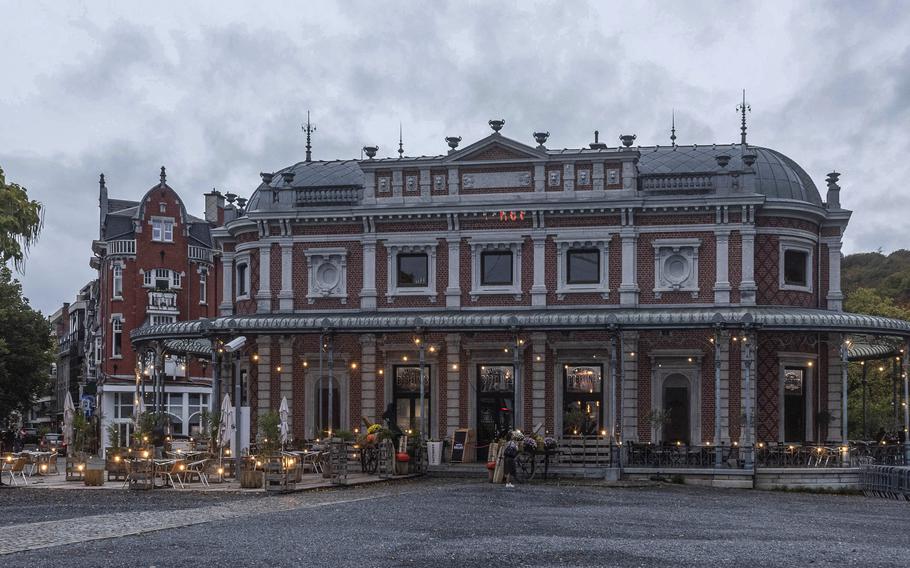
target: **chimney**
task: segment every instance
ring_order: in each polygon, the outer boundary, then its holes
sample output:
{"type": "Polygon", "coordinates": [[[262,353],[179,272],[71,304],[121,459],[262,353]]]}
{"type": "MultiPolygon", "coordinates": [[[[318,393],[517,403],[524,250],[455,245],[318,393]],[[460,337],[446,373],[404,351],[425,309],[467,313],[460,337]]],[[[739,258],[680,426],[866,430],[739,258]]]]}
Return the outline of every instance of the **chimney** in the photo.
{"type": "Polygon", "coordinates": [[[224,208],[225,204],[224,197],[221,193],[213,188],[212,192],[204,194],[205,200],[205,217],[206,221],[219,227],[224,221],[224,208]]]}
{"type": "Polygon", "coordinates": [[[827,186],[826,208],[830,210],[833,209],[841,209],[839,193],[841,188],[837,183],[841,174],[833,170],[832,172],[828,173],[826,178],[827,186]]]}

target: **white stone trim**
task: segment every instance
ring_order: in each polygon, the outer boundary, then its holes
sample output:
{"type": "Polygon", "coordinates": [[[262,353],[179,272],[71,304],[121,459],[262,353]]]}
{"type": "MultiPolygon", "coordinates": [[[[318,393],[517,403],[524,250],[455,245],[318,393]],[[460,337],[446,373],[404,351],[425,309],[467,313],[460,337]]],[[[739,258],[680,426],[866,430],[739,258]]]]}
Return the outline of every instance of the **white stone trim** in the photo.
{"type": "Polygon", "coordinates": [[[384,242],[387,252],[387,286],[386,299],[391,302],[398,296],[427,296],[432,304],[436,302],[436,260],[438,243],[436,239],[428,240],[424,239],[418,240],[388,240],[384,242]],[[398,254],[427,254],[427,285],[420,287],[398,287],[398,254]]]}
{"type": "MultiPolygon", "coordinates": [[[[245,293],[241,295],[237,295],[234,299],[235,301],[244,300],[249,300],[251,297],[251,272],[252,268],[251,263],[251,256],[248,252],[244,254],[236,255],[234,258],[233,274],[234,280],[239,281],[239,276],[237,273],[239,266],[244,265],[246,268],[244,272],[244,287],[245,293]]],[[[239,285],[236,289],[239,291],[239,285]]]]}
{"type": "Polygon", "coordinates": [[[699,293],[699,251],[701,244],[701,239],[695,238],[675,238],[671,239],[655,239],[652,243],[654,251],[654,288],[655,298],[659,299],[662,292],[691,292],[693,298],[697,298],[699,293]],[[682,258],[687,264],[687,271],[679,277],[668,275],[664,269],[666,262],[674,257],[682,258]]]}
{"type": "Polygon", "coordinates": [[[612,236],[608,234],[585,235],[581,232],[574,234],[564,234],[554,238],[557,251],[557,298],[563,300],[566,294],[579,293],[598,293],[606,300],[609,295],[609,244],[612,236]],[[572,284],[568,282],[568,252],[574,249],[596,249],[599,253],[599,279],[598,283],[578,284],[572,284]]]}
{"type": "MultiPolygon", "coordinates": [[[[704,353],[697,350],[654,350],[650,354],[652,372],[651,379],[651,409],[663,409],[663,388],[667,379],[674,375],[681,375],[687,380],[689,393],[689,426],[690,444],[699,445],[703,444],[701,407],[702,403],[702,378],[701,363],[704,353]]],[[[663,432],[651,424],[651,439],[654,443],[663,441],[663,432]]]]}
{"type": "Polygon", "coordinates": [[[814,253],[815,243],[807,239],[800,239],[782,235],[779,239],[778,261],[779,273],[779,289],[807,292],[813,292],[814,264],[814,253]],[[794,250],[806,253],[806,285],[804,286],[789,284],[785,284],[785,252],[788,250],[794,250]]]}
{"type": "Polygon", "coordinates": [[[330,248],[313,248],[305,250],[308,274],[308,291],[307,295],[308,303],[313,304],[317,298],[340,298],[342,304],[346,304],[347,296],[346,284],[347,280],[347,249],[342,247],[332,247],[330,248]],[[320,281],[320,270],[324,267],[330,267],[335,270],[337,277],[332,281],[320,281]]]}

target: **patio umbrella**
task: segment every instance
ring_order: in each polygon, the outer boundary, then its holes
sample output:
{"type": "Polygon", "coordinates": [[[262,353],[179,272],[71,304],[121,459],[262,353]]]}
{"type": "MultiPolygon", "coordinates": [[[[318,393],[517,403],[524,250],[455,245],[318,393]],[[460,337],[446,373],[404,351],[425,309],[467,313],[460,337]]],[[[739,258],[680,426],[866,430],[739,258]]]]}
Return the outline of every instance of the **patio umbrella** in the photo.
{"type": "Polygon", "coordinates": [[[73,425],[75,413],[75,407],[70,392],[67,392],[65,397],[64,406],[64,424],[63,426],[64,442],[68,446],[72,445],[74,441],[73,425]]]}
{"type": "Polygon", "coordinates": [[[232,443],[233,435],[235,427],[235,419],[233,406],[231,402],[230,395],[226,394],[221,405],[221,414],[219,426],[219,445],[224,448],[230,448],[232,443]]]}
{"type": "Polygon", "coordinates": [[[144,401],[144,397],[140,395],[135,398],[135,415],[137,422],[140,416],[146,412],[146,407],[144,401]]]}
{"type": "Polygon", "coordinates": [[[280,424],[280,439],[283,446],[288,442],[289,428],[288,422],[289,412],[288,403],[286,397],[282,397],[281,403],[279,408],[280,424]]]}

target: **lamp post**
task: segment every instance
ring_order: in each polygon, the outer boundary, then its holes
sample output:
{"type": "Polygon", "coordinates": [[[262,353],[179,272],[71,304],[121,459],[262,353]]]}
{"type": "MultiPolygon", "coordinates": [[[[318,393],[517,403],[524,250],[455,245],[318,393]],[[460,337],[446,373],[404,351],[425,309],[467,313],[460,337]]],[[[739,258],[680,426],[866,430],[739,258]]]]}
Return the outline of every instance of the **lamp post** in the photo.
{"type": "Polygon", "coordinates": [[[848,444],[848,372],[849,341],[844,335],[842,338],[840,354],[841,356],[841,373],[842,401],[841,399],[842,442],[846,448],[848,444]]]}
{"type": "Polygon", "coordinates": [[[744,469],[749,470],[754,469],[754,445],[753,416],[752,385],[751,368],[753,360],[753,344],[748,334],[744,334],[742,340],[743,380],[743,386],[745,394],[743,402],[745,407],[744,409],[745,423],[742,427],[742,432],[744,456],[744,469]]]}
{"type": "Polygon", "coordinates": [[[417,328],[418,337],[415,340],[418,346],[419,362],[419,409],[420,415],[419,430],[421,438],[425,437],[426,433],[425,390],[424,384],[425,376],[425,341],[423,341],[423,333],[421,328],[417,328]]]}
{"type": "Polygon", "coordinates": [[[235,409],[234,434],[234,440],[235,474],[239,478],[241,470],[241,453],[240,449],[241,439],[241,393],[240,358],[241,352],[239,348],[234,351],[234,383],[235,397],[234,401],[235,409]]]}
{"type": "Polygon", "coordinates": [[[714,339],[714,395],[715,400],[714,407],[714,446],[715,468],[720,468],[722,464],[722,454],[720,441],[721,433],[721,418],[720,399],[721,377],[721,354],[720,343],[722,335],[720,325],[716,325],[714,339]]]}
{"type": "Polygon", "coordinates": [[[328,437],[331,438],[333,433],[334,421],[333,397],[334,393],[333,385],[334,381],[334,341],[333,334],[329,332],[327,341],[328,343],[328,401],[328,437]]]}
{"type": "Polygon", "coordinates": [[[910,341],[903,347],[903,374],[902,372],[904,399],[903,405],[904,423],[904,454],[905,464],[910,464],[910,379],[907,378],[910,373],[910,341]]]}

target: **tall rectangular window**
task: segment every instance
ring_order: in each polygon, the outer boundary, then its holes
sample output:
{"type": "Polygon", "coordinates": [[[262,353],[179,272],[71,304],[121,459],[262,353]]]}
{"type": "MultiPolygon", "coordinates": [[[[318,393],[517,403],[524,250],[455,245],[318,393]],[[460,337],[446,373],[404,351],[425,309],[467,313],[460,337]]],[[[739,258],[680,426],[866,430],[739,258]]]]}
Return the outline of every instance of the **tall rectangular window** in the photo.
{"type": "Polygon", "coordinates": [[[411,254],[398,254],[397,259],[398,279],[397,283],[398,287],[426,287],[428,282],[428,255],[421,253],[415,253],[411,254]]]}
{"type": "Polygon", "coordinates": [[[173,242],[173,237],[174,221],[169,219],[153,218],[151,222],[152,226],[152,240],[159,242],[173,242]]]}
{"type": "Polygon", "coordinates": [[[200,301],[199,299],[200,304],[207,304],[207,269],[202,269],[200,272],[200,277],[199,282],[200,288],[199,293],[200,301]]]}
{"type": "Polygon", "coordinates": [[[122,267],[119,265],[114,265],[113,270],[113,296],[117,298],[122,297],[123,285],[123,276],[122,267]]]}
{"type": "Polygon", "coordinates": [[[122,344],[123,324],[121,316],[113,316],[112,323],[112,354],[114,357],[118,357],[122,356],[122,344]]]}
{"type": "Polygon", "coordinates": [[[603,410],[601,406],[602,388],[602,365],[572,365],[564,365],[563,402],[563,434],[568,435],[596,435],[603,423],[603,410]]]}
{"type": "Polygon", "coordinates": [[[247,293],[247,282],[246,278],[247,274],[247,264],[238,264],[236,269],[237,279],[237,296],[245,296],[247,293]]]}
{"type": "Polygon", "coordinates": [[[512,252],[508,251],[490,251],[481,253],[481,285],[512,285],[513,279],[512,252]]]}
{"type": "Polygon", "coordinates": [[[807,286],[808,282],[807,273],[808,273],[807,264],[809,255],[806,251],[791,249],[786,249],[784,256],[784,283],[788,285],[807,286]]]}
{"type": "Polygon", "coordinates": [[[415,431],[419,430],[421,423],[421,416],[426,416],[426,426],[430,426],[429,416],[430,390],[430,365],[425,366],[422,378],[420,366],[407,365],[393,367],[394,378],[393,389],[393,397],[396,413],[396,421],[399,428],[403,431],[411,430],[415,431]],[[420,391],[421,381],[423,385],[424,397],[422,406],[420,402],[420,391]]]}
{"type": "Polygon", "coordinates": [[[597,284],[600,280],[600,252],[595,249],[575,249],[567,251],[567,284],[597,284]]]}

